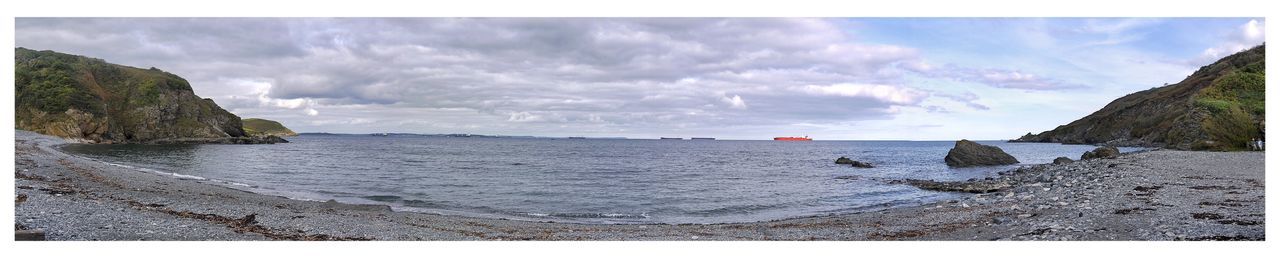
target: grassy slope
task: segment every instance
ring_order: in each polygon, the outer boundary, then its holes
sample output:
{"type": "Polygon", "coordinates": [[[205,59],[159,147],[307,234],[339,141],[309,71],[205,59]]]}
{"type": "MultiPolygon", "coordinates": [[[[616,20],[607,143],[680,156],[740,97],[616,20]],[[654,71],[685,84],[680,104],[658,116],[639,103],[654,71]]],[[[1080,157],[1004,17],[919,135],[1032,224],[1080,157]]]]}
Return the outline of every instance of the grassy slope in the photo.
{"type": "Polygon", "coordinates": [[[1196,108],[1209,113],[1209,118],[1203,121],[1203,127],[1211,141],[1195,147],[1202,149],[1225,150],[1244,150],[1251,139],[1263,137],[1260,125],[1265,116],[1265,60],[1260,60],[1230,72],[1212,82],[1211,86],[1199,92],[1195,97],[1196,108]]]}
{"type": "Polygon", "coordinates": [[[1159,146],[1180,149],[1205,150],[1237,150],[1246,149],[1248,139],[1262,137],[1261,123],[1265,114],[1264,99],[1264,68],[1265,46],[1259,46],[1224,58],[1212,64],[1203,67],[1179,83],[1138,92],[1119,98],[1092,114],[1063,126],[1035,135],[1030,134],[1019,139],[1027,141],[1097,144],[1159,146]]]}
{"type": "Polygon", "coordinates": [[[296,133],[278,122],[270,120],[255,118],[247,118],[242,120],[242,122],[245,132],[250,135],[265,135],[288,136],[296,136],[296,133]]]}

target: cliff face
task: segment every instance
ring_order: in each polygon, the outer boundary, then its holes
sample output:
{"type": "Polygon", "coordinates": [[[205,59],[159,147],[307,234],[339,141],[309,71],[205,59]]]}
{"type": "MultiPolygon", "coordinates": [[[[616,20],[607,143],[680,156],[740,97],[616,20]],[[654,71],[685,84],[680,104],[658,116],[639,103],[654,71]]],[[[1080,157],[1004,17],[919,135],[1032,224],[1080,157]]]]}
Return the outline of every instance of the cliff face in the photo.
{"type": "Polygon", "coordinates": [[[203,99],[195,95],[187,81],[173,74],[156,69],[142,69],[108,63],[99,59],[47,51],[36,51],[17,47],[15,60],[16,128],[45,134],[102,143],[149,143],[169,139],[191,139],[245,137],[240,118],[221,108],[210,99],[203,99]]]}
{"type": "Polygon", "coordinates": [[[1228,56],[1210,65],[1204,66],[1179,83],[1130,94],[1115,100],[1094,113],[1073,122],[1039,134],[1027,134],[1013,141],[1157,147],[1190,150],[1245,150],[1250,139],[1263,137],[1265,86],[1265,46],[1258,46],[1251,49],[1228,56]]]}
{"type": "Polygon", "coordinates": [[[248,118],[242,120],[244,130],[248,135],[255,136],[268,136],[268,135],[281,137],[286,136],[295,136],[298,134],[276,121],[256,118],[248,118]]]}

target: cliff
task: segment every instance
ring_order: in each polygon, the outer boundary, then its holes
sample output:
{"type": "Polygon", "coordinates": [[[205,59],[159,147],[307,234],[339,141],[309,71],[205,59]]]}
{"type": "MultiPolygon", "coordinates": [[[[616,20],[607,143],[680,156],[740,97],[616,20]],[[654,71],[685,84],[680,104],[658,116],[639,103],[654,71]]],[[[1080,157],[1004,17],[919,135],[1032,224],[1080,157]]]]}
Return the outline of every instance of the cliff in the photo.
{"type": "Polygon", "coordinates": [[[1029,133],[1013,141],[1158,147],[1187,150],[1242,150],[1247,148],[1249,139],[1263,137],[1263,123],[1265,116],[1265,44],[1225,57],[1212,64],[1202,67],[1179,83],[1133,93],[1115,100],[1097,111],[1078,120],[1038,134],[1029,133]]]}
{"type": "Polygon", "coordinates": [[[60,137],[78,139],[94,143],[153,143],[176,139],[187,141],[206,138],[210,142],[262,142],[263,139],[248,138],[242,127],[240,118],[218,106],[214,101],[196,96],[186,80],[176,75],[155,68],[143,69],[108,63],[104,60],[49,51],[37,51],[17,47],[15,57],[16,128],[60,137]],[[232,140],[227,138],[245,138],[232,140]]]}

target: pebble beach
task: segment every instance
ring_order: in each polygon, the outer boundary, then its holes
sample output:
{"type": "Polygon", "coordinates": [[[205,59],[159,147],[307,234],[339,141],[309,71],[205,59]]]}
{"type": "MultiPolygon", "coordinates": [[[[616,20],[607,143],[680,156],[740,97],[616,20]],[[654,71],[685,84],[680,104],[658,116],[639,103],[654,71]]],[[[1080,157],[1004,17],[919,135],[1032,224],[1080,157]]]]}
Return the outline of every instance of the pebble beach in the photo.
{"type": "Polygon", "coordinates": [[[697,240],[1265,240],[1264,187],[1264,156],[1262,152],[1199,152],[1160,150],[1124,154],[1115,159],[1095,159],[1063,164],[1028,165],[990,178],[949,184],[995,186],[992,190],[927,205],[843,214],[746,223],[613,225],[559,223],[483,218],[396,211],[387,206],[287,199],[233,189],[213,181],[155,174],[66,154],[56,149],[68,140],[18,130],[15,142],[15,229],[44,232],[46,240],[697,240]]]}

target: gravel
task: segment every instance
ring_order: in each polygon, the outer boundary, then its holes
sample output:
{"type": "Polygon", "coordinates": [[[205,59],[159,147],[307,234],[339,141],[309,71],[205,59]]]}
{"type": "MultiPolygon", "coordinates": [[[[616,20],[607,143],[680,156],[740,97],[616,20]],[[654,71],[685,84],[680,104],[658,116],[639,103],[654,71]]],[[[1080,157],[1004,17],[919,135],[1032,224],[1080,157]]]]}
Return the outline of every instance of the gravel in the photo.
{"type": "Polygon", "coordinates": [[[713,224],[596,225],[506,220],[394,211],[384,206],[296,200],[241,191],[207,180],[182,179],[134,170],[61,153],[55,147],[68,141],[25,131],[16,132],[16,227],[45,230],[49,240],[675,240],[694,241],[717,240],[1264,240],[1263,156],[1261,152],[1192,152],[1163,150],[1126,154],[1114,159],[1095,159],[1060,165],[1036,165],[1008,171],[994,178],[948,184],[970,183],[999,189],[942,202],[858,213],[749,223],[713,224]]]}

